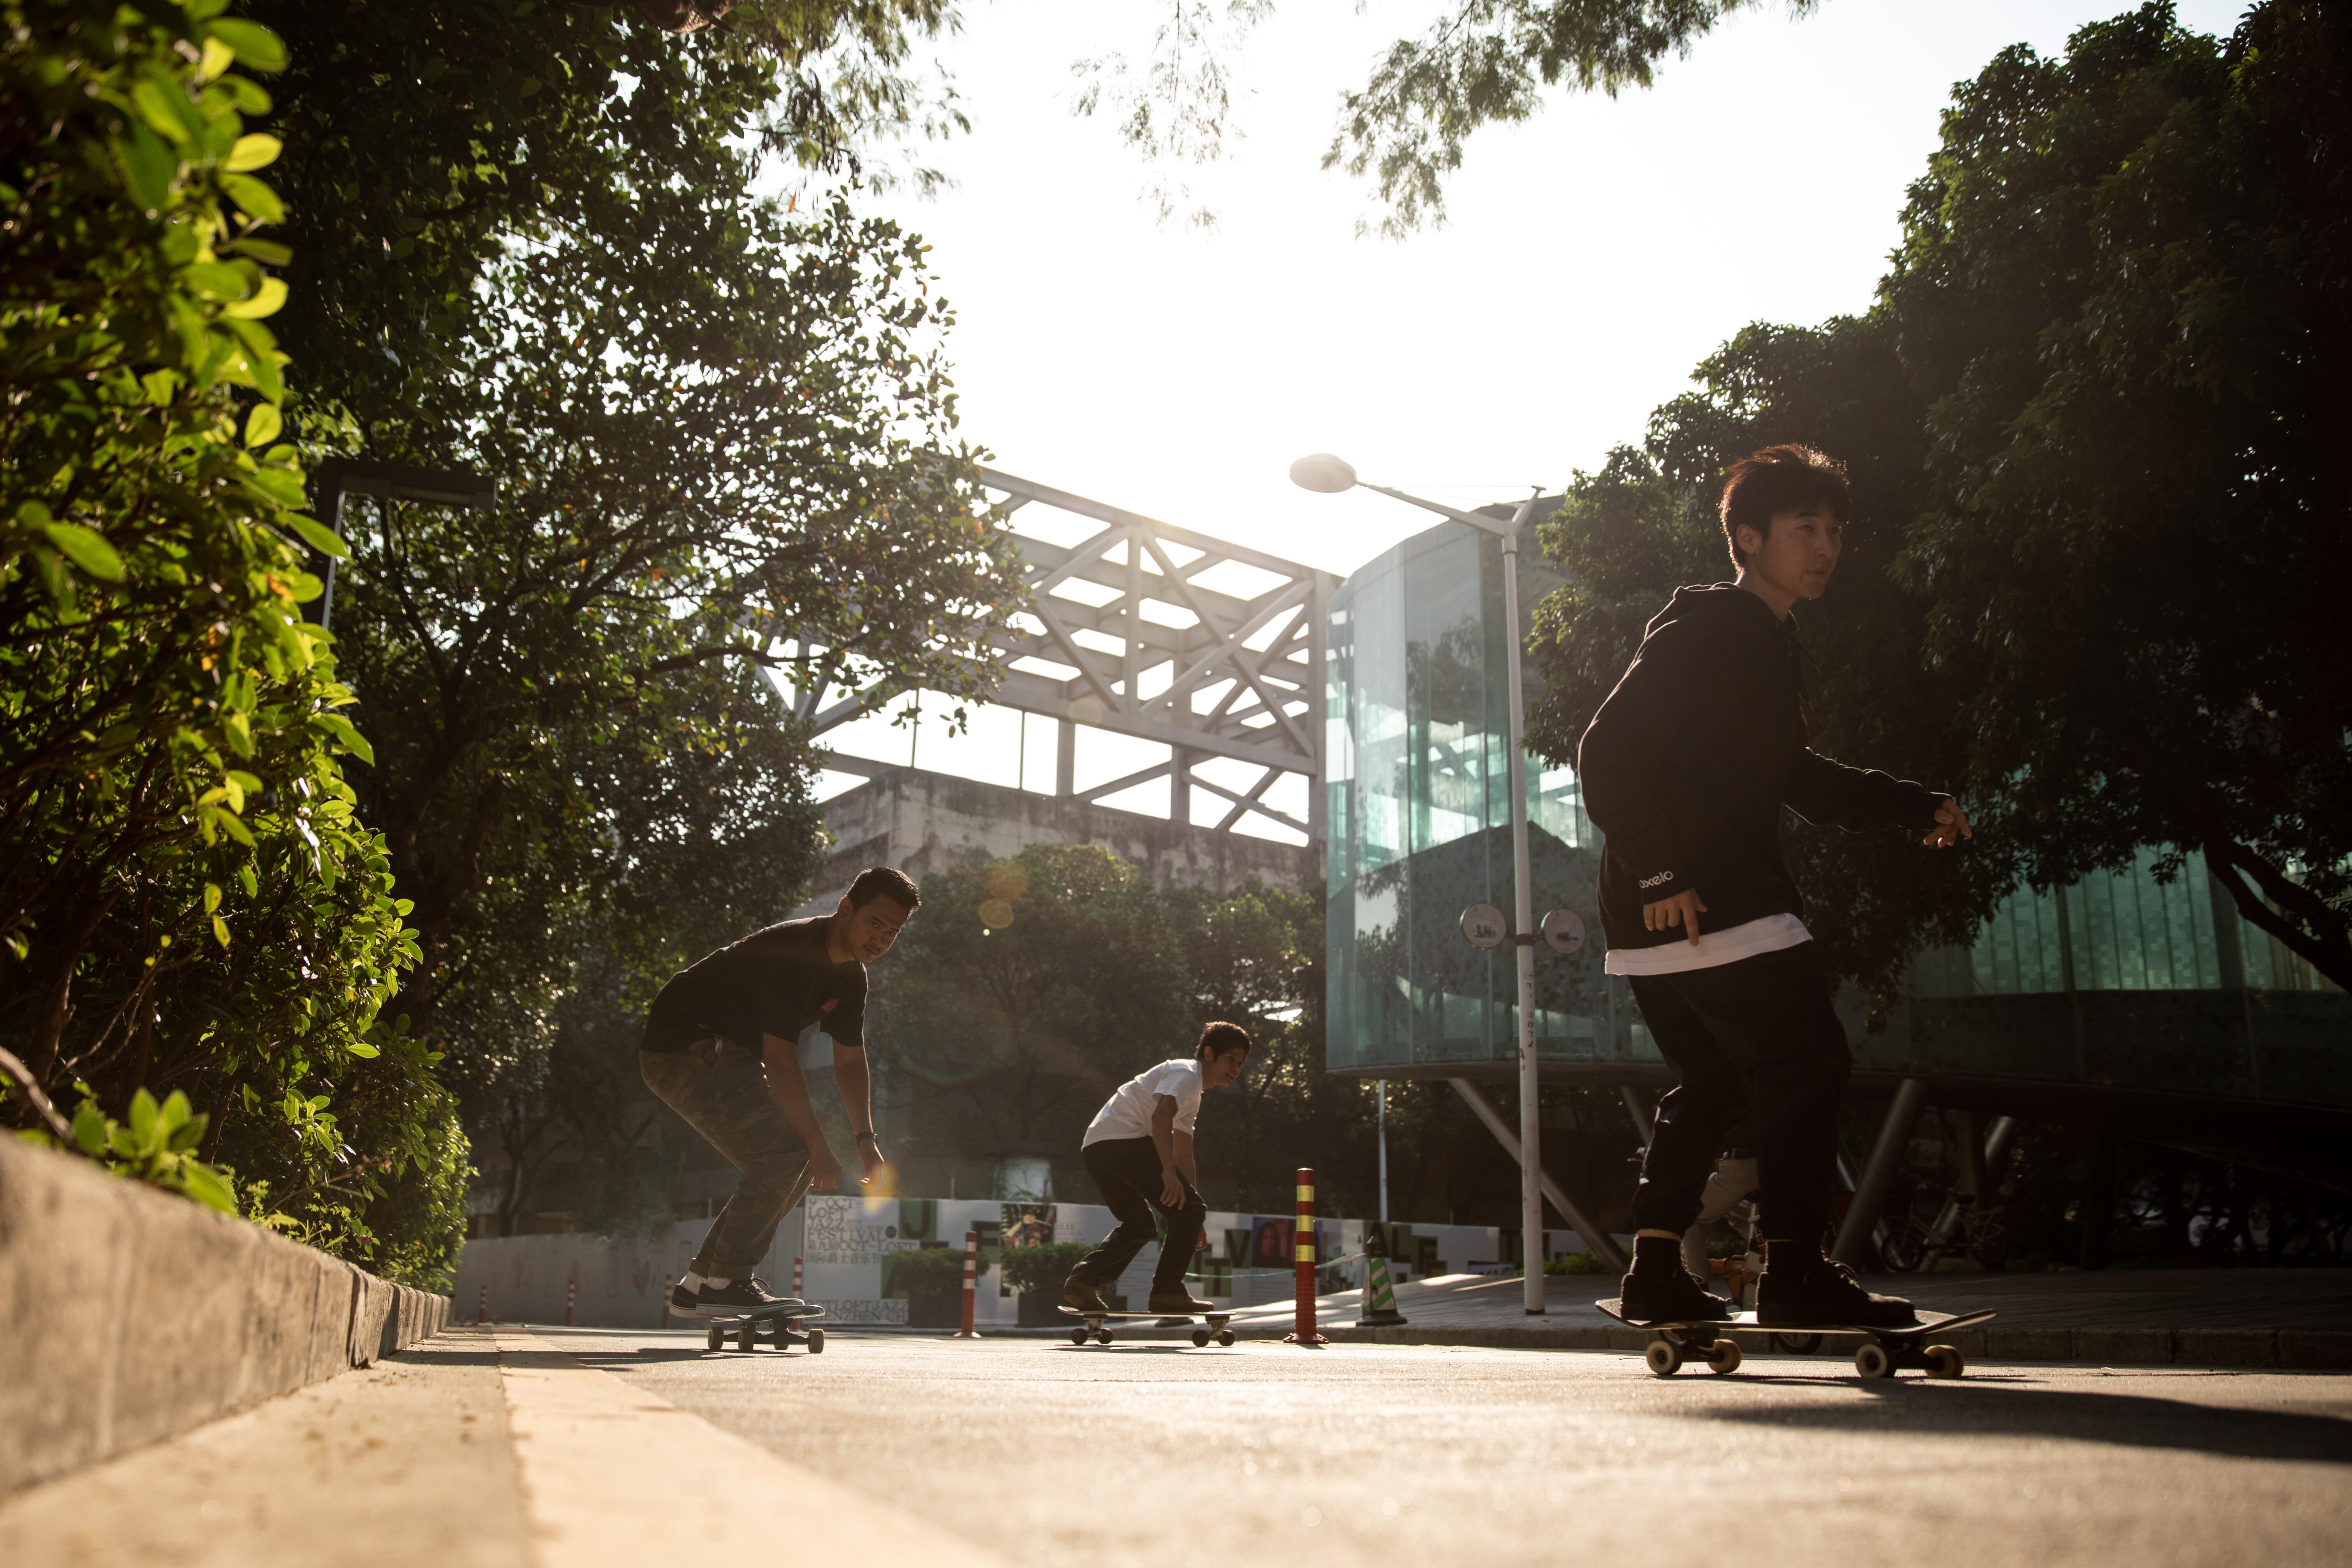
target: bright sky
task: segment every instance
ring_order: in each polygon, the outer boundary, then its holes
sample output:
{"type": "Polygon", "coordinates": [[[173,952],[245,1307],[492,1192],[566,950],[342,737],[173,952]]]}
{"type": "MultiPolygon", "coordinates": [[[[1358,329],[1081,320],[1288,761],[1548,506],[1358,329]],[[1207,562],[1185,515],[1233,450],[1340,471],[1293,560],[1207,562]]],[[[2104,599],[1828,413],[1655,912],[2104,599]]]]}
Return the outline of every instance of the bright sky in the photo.
{"type": "MultiPolygon", "coordinates": [[[[1289,485],[1288,462],[1318,449],[1348,457],[1366,479],[1462,504],[1552,489],[1642,434],[1650,410],[1685,388],[1692,366],[1748,321],[1810,322],[1865,308],[1894,245],[1906,186],[1923,171],[1951,89],[2014,42],[2053,55],[2081,23],[2126,12],[2128,0],[1831,0],[1801,22],[1775,8],[1735,16],[1644,91],[1612,99],[1560,95],[1529,123],[1479,132],[1448,188],[1449,226],[1401,243],[1353,237],[1370,199],[1359,183],[1318,168],[1341,90],[1362,84],[1378,52],[1444,9],[1433,0],[1283,0],[1244,53],[1237,157],[1192,181],[1222,219],[1213,233],[1161,226],[1140,195],[1147,174],[1105,121],[1072,118],[1073,59],[1115,48],[1140,59],[1170,0],[965,0],[966,33],[941,50],[975,125],[970,136],[927,151],[959,187],[931,203],[895,195],[884,204],[935,244],[930,260],[960,318],[950,342],[966,435],[1012,473],[1344,574],[1429,522],[1429,515],[1368,492],[1323,497],[1289,485]]],[[[2181,0],[2185,24],[2226,34],[2243,7],[2234,0],[2181,0]]],[[[840,742],[856,753],[905,762],[905,732],[879,744],[840,742]]],[[[984,748],[1018,764],[1009,736],[984,748]]]]}

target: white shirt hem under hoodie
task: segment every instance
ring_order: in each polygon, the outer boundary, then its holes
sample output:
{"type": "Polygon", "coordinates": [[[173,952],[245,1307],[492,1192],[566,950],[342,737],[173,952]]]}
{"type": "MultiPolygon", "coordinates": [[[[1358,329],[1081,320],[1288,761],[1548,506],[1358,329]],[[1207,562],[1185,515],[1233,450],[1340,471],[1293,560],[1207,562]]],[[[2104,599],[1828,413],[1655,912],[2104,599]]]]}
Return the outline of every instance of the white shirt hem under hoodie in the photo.
{"type": "Polygon", "coordinates": [[[1608,949],[1603,965],[1608,974],[1641,976],[1683,973],[1726,964],[1767,952],[1785,950],[1813,940],[1798,915],[1784,912],[1763,917],[1717,931],[1703,931],[1696,944],[1685,939],[1650,947],[1608,949]]]}

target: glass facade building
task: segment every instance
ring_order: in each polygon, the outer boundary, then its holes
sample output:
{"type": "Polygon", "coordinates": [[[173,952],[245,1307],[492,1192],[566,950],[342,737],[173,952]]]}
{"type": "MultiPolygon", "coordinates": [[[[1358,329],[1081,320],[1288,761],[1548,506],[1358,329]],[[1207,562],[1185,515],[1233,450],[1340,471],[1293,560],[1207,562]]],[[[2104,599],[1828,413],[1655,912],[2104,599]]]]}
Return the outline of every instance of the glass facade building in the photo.
{"type": "MultiPolygon", "coordinates": [[[[1517,978],[1510,947],[1480,952],[1461,935],[1460,914],[1473,903],[1515,906],[1508,787],[1508,660],[1500,541],[1449,522],[1408,540],[1355,573],[1334,595],[1327,635],[1326,749],[1328,912],[1327,1064],[1332,1071],[1373,1076],[1489,1076],[1517,1061],[1517,978]]],[[[1622,985],[1603,976],[1597,922],[1591,942],[1572,959],[1538,949],[1536,999],[1538,1055],[1549,1065],[1605,1068],[1628,1079],[1663,1074],[1622,985]]],[[[1536,912],[1564,906],[1595,922],[1598,842],[1571,770],[1530,761],[1527,781],[1536,912]]],[[[1544,562],[1530,522],[1520,537],[1518,593],[1524,619],[1563,579],[1544,562]]],[[[1547,517],[1558,503],[1545,501],[1531,515],[1547,517]]]]}
{"type": "MultiPolygon", "coordinates": [[[[1327,663],[1328,1068],[1364,1077],[1507,1077],[1516,1059],[1516,978],[1511,949],[1473,950],[1458,930],[1462,910],[1482,900],[1509,911],[1514,901],[1507,790],[1507,658],[1498,541],[1445,523],[1403,542],[1351,575],[1332,599],[1327,663]]],[[[2128,867],[2042,893],[2022,889],[2004,902],[1969,949],[1926,951],[1914,964],[1902,1006],[1874,1033],[1848,1009],[1859,1079],[1908,1078],[2089,1094],[2120,1092],[2352,1110],[2352,1001],[2267,933],[2243,921],[2196,854],[2162,880],[2151,850],[2128,867]]],[[[1599,844],[1572,771],[1530,760],[1528,781],[1535,912],[1565,906],[1585,917],[1591,940],[1572,960],[1537,949],[1537,1041],[1546,1077],[1633,1083],[1669,1079],[1622,983],[1604,976],[1596,897],[1599,844]]],[[[1541,559],[1530,526],[1521,542],[1519,596],[1525,617],[1562,579],[1541,559]]]]}

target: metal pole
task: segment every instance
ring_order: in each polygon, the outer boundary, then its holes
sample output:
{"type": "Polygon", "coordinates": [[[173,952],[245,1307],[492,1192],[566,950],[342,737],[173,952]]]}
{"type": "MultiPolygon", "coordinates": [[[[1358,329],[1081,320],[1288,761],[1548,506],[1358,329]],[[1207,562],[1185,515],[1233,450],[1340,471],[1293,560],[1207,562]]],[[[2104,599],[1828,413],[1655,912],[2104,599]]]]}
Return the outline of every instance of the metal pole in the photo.
{"type": "Polygon", "coordinates": [[[1532,499],[1520,506],[1508,532],[1502,534],[1504,609],[1510,650],[1508,664],[1508,783],[1515,868],[1515,949],[1517,967],[1519,1131],[1521,1149],[1522,1251],[1525,1313],[1537,1316],[1546,1312],[1538,1080],[1534,991],[1534,922],[1527,802],[1521,637],[1517,571],[1519,526],[1534,503],[1532,499]]]}
{"type": "Polygon", "coordinates": [[[1390,1222],[1388,1153],[1385,1133],[1385,1080],[1376,1080],[1378,1101],[1376,1119],[1378,1135],[1379,1221],[1384,1226],[1390,1222]]]}
{"type": "MultiPolygon", "coordinates": [[[[1622,1273],[1629,1263],[1610,1235],[1594,1224],[1551,1177],[1538,1167],[1542,1194],[1582,1237],[1588,1247],[1613,1271],[1622,1273]]],[[[1476,1083],[1462,1078],[1448,1080],[1512,1160],[1521,1159],[1521,1145],[1506,1122],[1498,1107],[1476,1083]]]]}
{"type": "Polygon", "coordinates": [[[1899,1085],[1836,1239],[1833,1255],[1838,1260],[1859,1267],[1888,1188],[1896,1173],[1911,1131],[1925,1105],[1928,1083],[1922,1078],[1906,1078],[1899,1085]]]}
{"type": "MultiPolygon", "coordinates": [[[[328,556],[325,577],[321,599],[320,626],[321,632],[330,632],[336,575],[336,558],[328,556]]],[[[329,522],[339,539],[343,537],[343,520],[346,492],[339,488],[335,493],[332,513],[329,522]]]]}

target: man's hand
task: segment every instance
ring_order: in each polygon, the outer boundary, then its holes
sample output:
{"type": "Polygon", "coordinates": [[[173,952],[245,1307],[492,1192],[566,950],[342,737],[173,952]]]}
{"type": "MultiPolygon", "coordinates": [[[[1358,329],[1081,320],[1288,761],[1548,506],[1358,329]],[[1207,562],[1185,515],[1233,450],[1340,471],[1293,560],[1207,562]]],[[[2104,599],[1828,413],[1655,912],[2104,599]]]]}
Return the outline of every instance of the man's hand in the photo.
{"type": "Polygon", "coordinates": [[[1163,1183],[1160,1200],[1163,1205],[1171,1209],[1179,1208],[1184,1204],[1184,1191],[1178,1173],[1171,1167],[1163,1166],[1162,1174],[1163,1183]]]}
{"type": "Polygon", "coordinates": [[[827,1191],[839,1187],[842,1177],[841,1168],[821,1134],[809,1140],[808,1152],[811,1167],[811,1185],[814,1190],[827,1191]]]}
{"type": "Polygon", "coordinates": [[[1968,816],[1956,801],[1947,799],[1938,805],[1936,815],[1937,826],[1921,841],[1924,845],[1949,847],[1961,837],[1973,837],[1968,816]]]}
{"type": "Polygon", "coordinates": [[[1646,930],[1659,931],[1680,927],[1686,929],[1688,942],[1697,944],[1700,935],[1698,915],[1709,908],[1695,889],[1686,889],[1667,899],[1643,904],[1644,925],[1646,930]]]}
{"type": "Polygon", "coordinates": [[[875,1138],[866,1137],[857,1140],[856,1148],[863,1168],[860,1185],[873,1185],[877,1176],[887,1169],[888,1165],[875,1138]]]}

